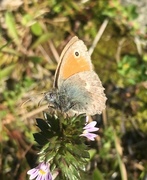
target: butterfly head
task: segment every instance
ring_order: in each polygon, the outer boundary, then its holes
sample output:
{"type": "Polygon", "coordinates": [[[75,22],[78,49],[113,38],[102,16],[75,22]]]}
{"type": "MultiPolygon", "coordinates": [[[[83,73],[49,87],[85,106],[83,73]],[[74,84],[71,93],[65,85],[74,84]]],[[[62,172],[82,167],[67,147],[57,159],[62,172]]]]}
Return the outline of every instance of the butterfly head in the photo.
{"type": "Polygon", "coordinates": [[[50,103],[55,104],[53,103],[57,102],[58,96],[57,90],[54,90],[50,91],[46,93],[45,92],[44,100],[45,100],[50,103]]]}
{"type": "Polygon", "coordinates": [[[70,109],[72,108],[73,104],[65,93],[66,92],[59,92],[59,90],[57,89],[53,89],[53,90],[46,93],[44,97],[44,100],[48,102],[49,104],[53,105],[53,108],[60,110],[62,112],[66,112],[70,109]]]}

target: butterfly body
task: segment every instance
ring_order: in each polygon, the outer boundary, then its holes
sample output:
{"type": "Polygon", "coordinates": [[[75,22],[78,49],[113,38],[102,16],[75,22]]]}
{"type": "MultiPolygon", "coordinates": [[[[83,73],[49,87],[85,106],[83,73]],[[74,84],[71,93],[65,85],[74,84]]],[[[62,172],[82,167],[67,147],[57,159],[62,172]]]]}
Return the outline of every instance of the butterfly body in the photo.
{"type": "Polygon", "coordinates": [[[104,93],[104,89],[100,80],[98,76],[93,70],[91,60],[86,47],[83,42],[76,37],[73,37],[66,46],[63,51],[61,55],[59,64],[58,65],[55,76],[54,87],[53,91],[46,93],[44,98],[56,108],[62,111],[63,112],[74,112],[80,114],[85,113],[89,115],[101,114],[102,111],[105,107],[106,97],[104,93]]]}

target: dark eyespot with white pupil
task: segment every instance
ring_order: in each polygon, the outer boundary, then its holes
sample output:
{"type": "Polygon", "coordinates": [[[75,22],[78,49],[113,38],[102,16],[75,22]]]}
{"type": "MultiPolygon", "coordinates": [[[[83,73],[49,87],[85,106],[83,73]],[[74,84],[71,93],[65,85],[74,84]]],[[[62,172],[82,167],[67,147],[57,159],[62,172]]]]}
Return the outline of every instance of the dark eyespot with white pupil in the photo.
{"type": "Polygon", "coordinates": [[[77,50],[74,51],[74,56],[77,58],[81,57],[80,56],[80,52],[77,50]]]}

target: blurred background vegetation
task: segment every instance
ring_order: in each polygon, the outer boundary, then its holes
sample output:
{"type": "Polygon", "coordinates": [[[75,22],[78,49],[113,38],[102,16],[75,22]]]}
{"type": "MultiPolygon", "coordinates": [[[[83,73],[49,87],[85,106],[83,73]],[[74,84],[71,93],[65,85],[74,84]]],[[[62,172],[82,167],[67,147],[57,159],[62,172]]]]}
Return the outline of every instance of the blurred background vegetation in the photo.
{"type": "Polygon", "coordinates": [[[0,3],[0,132],[0,179],[22,179],[27,179],[26,173],[30,168],[34,166],[37,156],[37,148],[32,135],[36,130],[35,123],[35,118],[42,116],[42,111],[46,109],[47,105],[38,106],[38,102],[42,97],[41,93],[48,91],[52,86],[55,70],[62,49],[72,36],[76,35],[84,41],[92,54],[92,59],[95,69],[103,83],[107,97],[107,108],[103,115],[94,117],[97,122],[100,129],[98,133],[98,137],[95,142],[88,142],[91,156],[87,169],[87,175],[82,179],[105,180],[128,180],[147,180],[147,40],[147,4],[146,0],[139,1],[119,0],[75,0],[71,1],[67,0],[23,0],[1,0],[0,3]],[[32,100],[25,103],[24,102],[28,99],[32,100]]]}

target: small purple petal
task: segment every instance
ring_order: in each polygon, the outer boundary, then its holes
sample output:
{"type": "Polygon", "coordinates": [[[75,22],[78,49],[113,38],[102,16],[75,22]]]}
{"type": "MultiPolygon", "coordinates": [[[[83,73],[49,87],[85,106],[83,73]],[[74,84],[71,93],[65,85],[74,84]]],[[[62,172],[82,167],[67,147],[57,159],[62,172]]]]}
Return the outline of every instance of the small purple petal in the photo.
{"type": "Polygon", "coordinates": [[[49,170],[50,165],[47,163],[43,163],[45,162],[41,163],[37,166],[37,167],[32,169],[27,172],[28,175],[29,173],[30,177],[29,179],[33,179],[36,178],[36,180],[52,180],[52,176],[50,172],[50,168],[49,170]]]}
{"type": "Polygon", "coordinates": [[[88,132],[94,132],[99,130],[99,128],[94,127],[90,129],[87,129],[88,132]]]}
{"type": "Polygon", "coordinates": [[[84,129],[88,129],[92,127],[96,127],[94,126],[98,123],[95,121],[93,121],[91,122],[84,127],[84,129]]]}
{"type": "Polygon", "coordinates": [[[30,175],[30,179],[34,179],[38,174],[38,170],[35,170],[37,171],[31,174],[30,175]]]}
{"type": "Polygon", "coordinates": [[[94,126],[98,123],[95,121],[93,121],[88,124],[83,128],[84,130],[82,134],[79,136],[84,136],[93,141],[96,140],[94,139],[97,135],[91,132],[99,131],[98,130],[100,129],[94,126]]]}
{"type": "Polygon", "coordinates": [[[96,139],[94,138],[98,136],[97,135],[92,133],[88,133],[87,136],[87,138],[93,141],[96,139]]]}
{"type": "Polygon", "coordinates": [[[38,176],[36,179],[37,180],[41,180],[41,177],[43,176],[39,175],[38,176]]]}
{"type": "Polygon", "coordinates": [[[97,135],[93,133],[89,133],[85,134],[81,134],[80,136],[84,136],[88,138],[90,140],[94,141],[95,139],[93,138],[97,137],[97,135]]]}
{"type": "Polygon", "coordinates": [[[52,180],[52,177],[50,173],[48,173],[45,178],[45,180],[52,180]]]}
{"type": "Polygon", "coordinates": [[[95,121],[92,122],[86,125],[83,129],[87,130],[88,132],[92,132],[97,131],[100,129],[94,126],[98,123],[95,121]]]}
{"type": "Polygon", "coordinates": [[[28,176],[29,175],[37,171],[36,170],[35,168],[32,169],[27,172],[28,176]]]}

